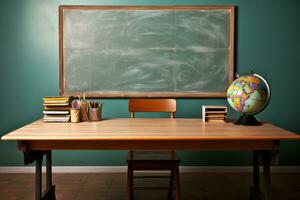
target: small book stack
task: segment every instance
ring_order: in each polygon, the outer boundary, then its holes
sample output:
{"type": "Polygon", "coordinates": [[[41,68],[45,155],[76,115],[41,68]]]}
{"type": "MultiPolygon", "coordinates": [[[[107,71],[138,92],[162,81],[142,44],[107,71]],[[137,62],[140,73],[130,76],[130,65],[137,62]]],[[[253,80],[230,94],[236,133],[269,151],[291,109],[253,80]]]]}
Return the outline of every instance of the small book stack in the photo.
{"type": "Polygon", "coordinates": [[[227,114],[227,107],[225,106],[218,106],[204,105],[206,106],[202,106],[202,116],[203,122],[224,122],[227,114]]]}
{"type": "Polygon", "coordinates": [[[70,120],[70,109],[71,97],[62,97],[56,96],[58,97],[44,97],[43,100],[44,109],[43,113],[44,115],[43,120],[46,122],[69,122],[70,120]]]}

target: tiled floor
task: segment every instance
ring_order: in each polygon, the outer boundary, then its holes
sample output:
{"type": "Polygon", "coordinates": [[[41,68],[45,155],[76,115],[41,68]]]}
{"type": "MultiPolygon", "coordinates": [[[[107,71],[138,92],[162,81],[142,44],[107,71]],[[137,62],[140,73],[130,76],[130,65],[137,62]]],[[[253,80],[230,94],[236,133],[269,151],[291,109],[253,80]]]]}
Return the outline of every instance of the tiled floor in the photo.
{"type": "MultiPolygon", "coordinates": [[[[247,173],[182,173],[181,178],[182,200],[249,200],[249,187],[251,183],[251,174],[247,173]]],[[[53,174],[53,181],[56,186],[56,194],[57,200],[121,200],[125,199],[126,189],[126,174],[100,174],[53,174]]],[[[0,174],[0,200],[34,200],[34,174],[0,174]]],[[[300,173],[288,174],[289,173],[278,174],[272,174],[272,200],[300,200],[300,173]]],[[[159,191],[135,191],[136,200],[165,200],[167,196],[167,191],[159,191]]],[[[143,186],[151,183],[156,186],[160,184],[164,184],[167,182],[155,180],[145,183],[143,180],[143,186]]]]}

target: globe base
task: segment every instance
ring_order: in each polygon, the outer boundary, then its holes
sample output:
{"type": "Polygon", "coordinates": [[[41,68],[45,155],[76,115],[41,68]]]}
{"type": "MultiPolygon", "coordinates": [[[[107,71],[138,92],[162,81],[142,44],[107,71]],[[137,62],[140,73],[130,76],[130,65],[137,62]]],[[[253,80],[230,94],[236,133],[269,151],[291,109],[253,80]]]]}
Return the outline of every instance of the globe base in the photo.
{"type": "Polygon", "coordinates": [[[245,125],[249,126],[253,126],[262,125],[262,123],[257,120],[254,116],[254,115],[243,114],[238,120],[234,122],[234,124],[245,125]]]}

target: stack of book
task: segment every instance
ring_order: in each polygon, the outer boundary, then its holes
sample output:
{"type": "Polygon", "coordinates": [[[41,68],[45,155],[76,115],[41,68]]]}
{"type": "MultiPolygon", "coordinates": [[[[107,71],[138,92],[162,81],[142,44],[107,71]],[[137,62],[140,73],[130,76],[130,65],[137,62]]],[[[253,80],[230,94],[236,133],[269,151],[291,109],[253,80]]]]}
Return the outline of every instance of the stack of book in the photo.
{"type": "Polygon", "coordinates": [[[44,109],[43,113],[44,115],[43,120],[46,122],[69,122],[70,120],[70,111],[71,97],[62,97],[56,96],[58,97],[44,97],[43,100],[44,109]]]}
{"type": "Polygon", "coordinates": [[[202,106],[202,116],[203,122],[213,122],[211,121],[218,122],[224,122],[227,114],[227,107],[225,106],[210,106],[204,105],[206,106],[202,106]]]}

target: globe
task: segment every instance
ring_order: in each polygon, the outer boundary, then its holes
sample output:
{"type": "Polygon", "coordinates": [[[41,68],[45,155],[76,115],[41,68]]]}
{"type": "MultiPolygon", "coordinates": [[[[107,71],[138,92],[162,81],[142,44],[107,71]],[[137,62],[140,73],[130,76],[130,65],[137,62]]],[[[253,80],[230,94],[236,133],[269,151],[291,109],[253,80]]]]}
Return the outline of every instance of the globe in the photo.
{"type": "Polygon", "coordinates": [[[253,125],[260,125],[261,123],[255,119],[254,115],[262,111],[268,104],[270,100],[270,89],[269,85],[265,79],[261,76],[257,74],[251,73],[253,74],[248,74],[240,76],[231,83],[227,90],[227,99],[229,104],[232,108],[238,112],[242,113],[242,115],[236,122],[236,124],[253,125]]]}

